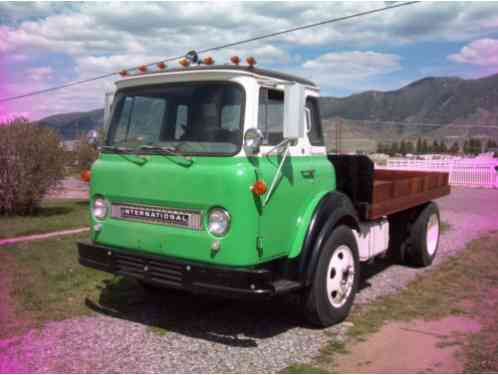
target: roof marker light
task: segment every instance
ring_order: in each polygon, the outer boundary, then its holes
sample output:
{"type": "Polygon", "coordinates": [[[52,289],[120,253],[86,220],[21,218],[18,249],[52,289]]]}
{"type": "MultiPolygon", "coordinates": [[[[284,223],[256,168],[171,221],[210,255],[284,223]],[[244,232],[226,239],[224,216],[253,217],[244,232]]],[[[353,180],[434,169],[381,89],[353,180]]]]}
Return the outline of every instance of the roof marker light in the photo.
{"type": "Polygon", "coordinates": [[[240,60],[239,56],[232,56],[230,59],[230,60],[234,65],[238,65],[240,64],[240,60]]]}
{"type": "Polygon", "coordinates": [[[256,66],[256,61],[254,57],[250,56],[251,57],[247,57],[246,60],[246,61],[250,68],[254,67],[255,64],[256,66]]]}
{"type": "Polygon", "coordinates": [[[204,58],[203,60],[203,64],[208,65],[213,65],[214,63],[214,62],[213,58],[209,56],[209,57],[204,58]]]}
{"type": "Polygon", "coordinates": [[[186,58],[181,58],[183,59],[179,60],[179,64],[183,66],[184,68],[188,68],[190,64],[190,61],[186,58]]]}
{"type": "Polygon", "coordinates": [[[128,75],[128,71],[127,70],[123,70],[118,73],[123,77],[127,76],[128,75]]]}
{"type": "Polygon", "coordinates": [[[138,71],[141,73],[143,73],[147,72],[147,66],[143,65],[138,67],[138,71]]]}
{"type": "Polygon", "coordinates": [[[167,68],[167,66],[164,62],[160,62],[156,64],[156,65],[159,70],[163,70],[167,68]]]}

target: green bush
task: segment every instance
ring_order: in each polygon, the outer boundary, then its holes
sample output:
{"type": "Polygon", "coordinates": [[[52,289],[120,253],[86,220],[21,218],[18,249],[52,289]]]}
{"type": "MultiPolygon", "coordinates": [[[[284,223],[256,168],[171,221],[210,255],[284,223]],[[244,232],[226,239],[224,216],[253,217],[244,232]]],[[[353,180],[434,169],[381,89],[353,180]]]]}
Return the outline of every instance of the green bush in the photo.
{"type": "Polygon", "coordinates": [[[53,130],[31,123],[24,119],[17,119],[11,122],[0,124],[0,215],[31,214],[35,211],[42,199],[49,190],[57,187],[64,176],[65,154],[59,138],[53,130]]]}
{"type": "Polygon", "coordinates": [[[74,150],[76,165],[80,172],[86,169],[90,169],[93,162],[97,159],[99,154],[97,150],[92,146],[87,143],[87,137],[82,135],[78,140],[75,146],[74,150]]]}

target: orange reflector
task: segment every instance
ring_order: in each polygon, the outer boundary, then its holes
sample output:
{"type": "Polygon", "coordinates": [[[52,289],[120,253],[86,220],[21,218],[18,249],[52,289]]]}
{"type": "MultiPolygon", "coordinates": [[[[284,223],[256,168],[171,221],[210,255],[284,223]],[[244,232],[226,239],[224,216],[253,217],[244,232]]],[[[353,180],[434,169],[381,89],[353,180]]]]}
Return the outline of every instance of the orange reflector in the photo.
{"type": "Polygon", "coordinates": [[[267,188],[266,183],[262,180],[257,180],[251,188],[251,190],[255,195],[260,196],[264,194],[267,190],[267,188]]]}
{"type": "Polygon", "coordinates": [[[144,73],[147,71],[147,66],[143,65],[139,67],[138,68],[139,72],[144,73]]]}
{"type": "Polygon", "coordinates": [[[183,59],[179,60],[179,64],[183,66],[185,68],[189,67],[190,63],[190,61],[186,58],[181,58],[183,59]]]}
{"type": "Polygon", "coordinates": [[[256,65],[256,61],[254,57],[247,57],[246,61],[249,66],[252,67],[255,65],[256,65]]]}
{"type": "Polygon", "coordinates": [[[85,170],[83,170],[80,175],[82,181],[89,183],[91,179],[91,171],[87,169],[85,170]]]}
{"type": "Polygon", "coordinates": [[[167,65],[163,62],[160,62],[156,64],[158,69],[162,70],[166,69],[167,65]]]}
{"type": "Polygon", "coordinates": [[[240,61],[240,60],[239,56],[232,56],[230,59],[231,62],[236,65],[239,65],[240,61]]]}
{"type": "Polygon", "coordinates": [[[208,65],[213,65],[214,63],[214,61],[212,57],[207,57],[203,59],[203,64],[208,65]]]}
{"type": "Polygon", "coordinates": [[[123,77],[127,76],[128,75],[128,71],[127,70],[123,70],[118,73],[123,77]]]}

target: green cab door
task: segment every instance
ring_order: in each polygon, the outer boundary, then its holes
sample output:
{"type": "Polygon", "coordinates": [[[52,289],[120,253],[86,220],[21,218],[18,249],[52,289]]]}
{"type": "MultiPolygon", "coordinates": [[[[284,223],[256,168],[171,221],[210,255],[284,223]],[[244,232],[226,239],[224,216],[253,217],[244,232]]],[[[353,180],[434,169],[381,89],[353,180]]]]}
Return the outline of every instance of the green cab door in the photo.
{"type": "Polygon", "coordinates": [[[287,255],[298,227],[301,223],[303,213],[315,195],[316,189],[315,179],[317,171],[312,160],[318,158],[310,156],[309,147],[302,138],[296,144],[278,149],[274,147],[283,141],[283,109],[284,95],[283,91],[262,87],[260,91],[258,114],[258,127],[264,135],[264,139],[257,162],[257,168],[260,174],[259,178],[263,179],[267,186],[267,192],[259,198],[260,212],[259,243],[262,260],[266,260],[287,255]]]}

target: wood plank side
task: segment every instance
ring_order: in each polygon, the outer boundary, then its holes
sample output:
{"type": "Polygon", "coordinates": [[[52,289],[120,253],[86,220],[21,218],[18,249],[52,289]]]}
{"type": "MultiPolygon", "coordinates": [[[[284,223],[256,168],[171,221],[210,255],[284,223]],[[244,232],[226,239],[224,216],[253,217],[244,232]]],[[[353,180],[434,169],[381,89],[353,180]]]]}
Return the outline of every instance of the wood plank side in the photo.
{"type": "MultiPolygon", "coordinates": [[[[369,213],[369,219],[377,219],[381,217],[389,215],[393,213],[405,210],[444,196],[450,193],[450,186],[446,185],[432,190],[426,190],[416,194],[403,196],[374,203],[370,208],[369,213]]],[[[424,178],[424,183],[426,182],[424,178]]]]}

